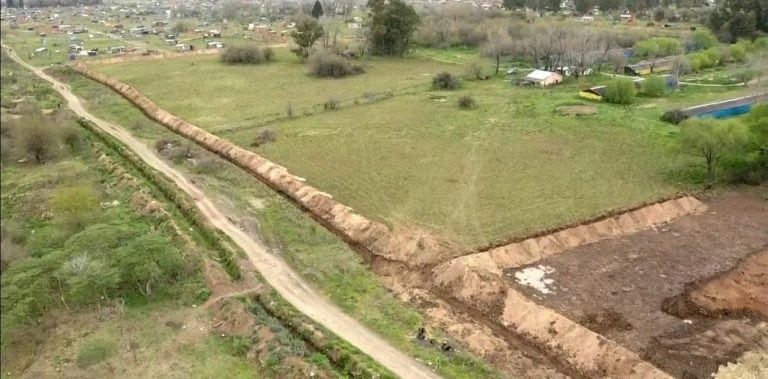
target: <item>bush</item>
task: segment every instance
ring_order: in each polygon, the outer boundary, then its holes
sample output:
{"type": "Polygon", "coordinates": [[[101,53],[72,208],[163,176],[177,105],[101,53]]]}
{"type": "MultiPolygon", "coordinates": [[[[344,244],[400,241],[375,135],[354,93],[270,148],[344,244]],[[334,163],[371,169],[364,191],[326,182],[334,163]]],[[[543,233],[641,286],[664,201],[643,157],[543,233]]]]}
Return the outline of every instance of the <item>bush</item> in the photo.
{"type": "Polygon", "coordinates": [[[450,73],[446,72],[442,72],[433,77],[432,84],[432,88],[440,90],[454,90],[460,87],[459,79],[450,73]]]}
{"type": "Polygon", "coordinates": [[[619,78],[611,81],[606,85],[606,91],[603,97],[606,101],[610,103],[627,105],[632,103],[633,99],[636,94],[636,89],[634,83],[628,79],[619,78]]]}
{"type": "Polygon", "coordinates": [[[716,46],[718,42],[716,36],[710,32],[706,31],[697,31],[694,35],[692,40],[694,49],[698,50],[703,49],[707,49],[711,47],[716,46]]]}
{"type": "Polygon", "coordinates": [[[104,338],[92,338],[83,343],[78,353],[77,363],[79,367],[84,368],[90,367],[107,359],[112,356],[117,349],[116,343],[115,343],[104,338]]]}
{"type": "Polygon", "coordinates": [[[22,119],[23,127],[18,129],[20,133],[21,145],[29,157],[36,163],[40,164],[52,158],[57,147],[56,129],[51,125],[50,121],[41,114],[35,114],[26,116],[22,119]]]}
{"type": "Polygon", "coordinates": [[[259,64],[271,61],[274,57],[274,53],[271,48],[266,48],[262,49],[254,44],[247,44],[243,45],[238,45],[227,47],[221,55],[222,61],[229,64],[259,64]]]}
{"type": "Polygon", "coordinates": [[[476,60],[467,64],[466,69],[466,79],[471,80],[481,80],[487,78],[486,68],[482,61],[476,60]]]}
{"type": "Polygon", "coordinates": [[[684,121],[690,117],[681,110],[679,109],[674,109],[665,112],[662,116],[661,119],[666,122],[676,125],[684,121]]]}
{"type": "Polygon", "coordinates": [[[468,96],[461,96],[458,100],[458,104],[459,108],[464,109],[472,109],[476,107],[477,106],[476,102],[472,97],[468,96]]]}
{"type": "Polygon", "coordinates": [[[272,129],[268,128],[264,128],[259,131],[250,146],[258,147],[268,143],[274,142],[277,140],[277,136],[276,132],[272,129]]]}
{"type": "Polygon", "coordinates": [[[309,62],[309,69],[312,74],[319,77],[339,78],[347,76],[364,73],[365,69],[361,66],[352,64],[346,59],[338,55],[321,52],[318,52],[310,57],[309,62]]]}
{"type": "Polygon", "coordinates": [[[663,77],[657,76],[650,76],[645,79],[643,83],[643,92],[646,96],[653,97],[661,97],[665,95],[667,91],[667,86],[666,81],[663,77]]]}
{"type": "Polygon", "coordinates": [[[325,110],[329,111],[330,110],[334,110],[338,109],[339,103],[339,101],[333,98],[329,98],[323,105],[325,110]]]}

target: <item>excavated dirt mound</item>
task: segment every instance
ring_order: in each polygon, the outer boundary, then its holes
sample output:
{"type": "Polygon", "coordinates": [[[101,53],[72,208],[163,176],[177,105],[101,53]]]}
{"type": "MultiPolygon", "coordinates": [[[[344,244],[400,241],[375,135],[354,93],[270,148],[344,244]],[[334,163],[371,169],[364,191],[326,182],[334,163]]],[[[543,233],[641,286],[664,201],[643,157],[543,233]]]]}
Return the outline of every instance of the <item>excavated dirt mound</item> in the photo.
{"type": "Polygon", "coordinates": [[[716,312],[737,312],[742,311],[755,312],[768,320],[768,250],[749,257],[732,270],[708,282],[690,294],[692,301],[703,308],[716,312]]]}
{"type": "Polygon", "coordinates": [[[479,254],[488,254],[499,268],[509,268],[523,266],[577,247],[597,242],[602,240],[635,233],[670,221],[682,216],[699,214],[707,210],[707,206],[695,198],[688,196],[658,203],[591,223],[574,227],[543,236],[495,248],[479,254]]]}
{"type": "Polygon", "coordinates": [[[551,269],[547,275],[549,292],[545,294],[535,288],[517,282],[514,275],[523,268],[513,268],[505,271],[506,282],[536,302],[586,326],[642,356],[673,376],[708,377],[721,365],[749,350],[765,348],[766,329],[757,329],[762,317],[756,317],[758,310],[765,309],[765,252],[768,242],[768,202],[763,198],[765,188],[723,194],[707,201],[709,211],[695,216],[682,216],[669,223],[629,235],[581,246],[534,263],[551,269]],[[687,305],[672,314],[663,311],[663,304],[669,309],[669,300],[687,291],[700,305],[693,309],[717,309],[718,318],[701,317],[687,305]],[[604,329],[599,324],[587,322],[589,314],[606,309],[619,314],[631,325],[631,329],[612,328],[604,329]],[[746,312],[725,313],[748,307],[753,317],[741,318],[746,312]]]}
{"type": "Polygon", "coordinates": [[[734,268],[713,278],[690,284],[682,294],[665,300],[662,306],[662,311],[681,318],[704,317],[719,317],[747,315],[768,319],[768,251],[764,251],[746,258],[734,268]]]}
{"type": "Polygon", "coordinates": [[[572,106],[561,106],[556,108],[557,113],[563,115],[572,116],[591,115],[597,113],[597,109],[595,106],[585,105],[574,105],[572,106]]]}

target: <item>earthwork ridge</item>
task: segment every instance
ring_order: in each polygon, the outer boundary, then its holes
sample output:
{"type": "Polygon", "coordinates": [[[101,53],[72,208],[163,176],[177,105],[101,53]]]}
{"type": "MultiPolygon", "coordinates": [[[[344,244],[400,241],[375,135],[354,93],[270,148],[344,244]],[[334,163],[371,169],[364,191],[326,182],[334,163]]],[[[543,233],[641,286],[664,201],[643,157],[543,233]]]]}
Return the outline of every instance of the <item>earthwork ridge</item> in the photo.
{"type": "Polygon", "coordinates": [[[483,318],[513,333],[584,377],[669,378],[668,374],[641,359],[638,355],[550,309],[535,303],[504,283],[500,275],[502,268],[521,266],[587,243],[636,232],[687,214],[696,214],[707,208],[693,197],[683,197],[659,203],[577,227],[468,255],[457,247],[423,230],[391,230],[383,224],[369,219],[333,199],[330,195],[304,183],[304,179],[291,174],[283,167],[185,121],[160,108],[135,88],[96,71],[80,63],[72,67],[79,73],[111,88],[143,111],[146,115],[178,134],[240,167],[292,201],[374,263],[388,262],[405,269],[401,275],[421,278],[419,283],[409,280],[410,284],[427,288],[438,296],[482,313],[483,318]]]}

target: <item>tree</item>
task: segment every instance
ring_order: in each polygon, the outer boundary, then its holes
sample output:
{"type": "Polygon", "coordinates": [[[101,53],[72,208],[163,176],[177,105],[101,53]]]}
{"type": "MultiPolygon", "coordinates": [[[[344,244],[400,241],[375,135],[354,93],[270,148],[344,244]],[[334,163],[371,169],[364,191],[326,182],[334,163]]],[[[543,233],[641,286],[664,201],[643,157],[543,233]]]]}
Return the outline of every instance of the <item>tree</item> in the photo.
{"type": "Polygon", "coordinates": [[[504,8],[508,10],[513,10],[523,8],[527,7],[526,6],[526,1],[524,0],[503,0],[502,4],[503,8],[504,8]]]}
{"type": "Polygon", "coordinates": [[[56,188],[52,194],[49,203],[56,219],[65,223],[70,228],[74,230],[80,230],[96,209],[98,204],[98,199],[93,189],[90,185],[73,186],[56,188]]]}
{"type": "Polygon", "coordinates": [[[619,9],[622,5],[624,3],[620,0],[597,0],[597,2],[599,9],[603,12],[607,12],[619,9]]]}
{"type": "Polygon", "coordinates": [[[626,105],[631,104],[636,94],[636,89],[634,84],[631,80],[623,78],[617,78],[609,82],[606,86],[605,94],[603,97],[606,101],[610,103],[626,105]]]}
{"type": "Polygon", "coordinates": [[[740,11],[733,14],[730,20],[726,25],[732,41],[736,40],[739,38],[751,38],[754,36],[756,29],[756,15],[754,11],[744,12],[746,11],[740,11]]]}
{"type": "Polygon", "coordinates": [[[634,46],[634,50],[635,54],[641,57],[646,58],[650,61],[650,70],[652,73],[655,67],[656,60],[660,54],[660,50],[659,46],[654,39],[649,39],[647,40],[643,40],[636,42],[634,46]]]}
{"type": "Polygon", "coordinates": [[[299,47],[297,54],[298,55],[305,58],[308,57],[313,45],[323,34],[323,27],[318,22],[318,21],[312,18],[303,18],[297,22],[295,29],[291,34],[291,36],[299,47]]]}
{"type": "Polygon", "coordinates": [[[487,39],[482,48],[483,54],[495,60],[495,74],[499,75],[500,63],[502,56],[508,54],[512,47],[512,41],[506,29],[502,28],[497,28],[489,31],[488,30],[487,39]]]}
{"type": "Polygon", "coordinates": [[[747,116],[745,120],[746,123],[750,129],[756,143],[761,148],[761,152],[765,155],[768,150],[768,104],[760,104],[754,106],[751,112],[747,116]]]}
{"type": "Polygon", "coordinates": [[[595,4],[595,0],[575,0],[574,3],[576,11],[580,14],[587,14],[594,8],[595,4]]]}
{"type": "Polygon", "coordinates": [[[313,7],[311,11],[311,16],[316,20],[323,16],[323,14],[324,14],[322,5],[319,0],[316,0],[313,7]]]}
{"type": "Polygon", "coordinates": [[[691,154],[705,159],[708,185],[714,182],[717,168],[721,159],[725,156],[743,149],[749,141],[746,126],[737,120],[724,121],[706,118],[691,118],[680,124],[680,140],[682,148],[691,154]]]}
{"type": "Polygon", "coordinates": [[[752,70],[746,69],[748,70],[743,70],[738,72],[734,75],[736,79],[740,82],[744,84],[744,86],[747,86],[751,80],[755,77],[755,72],[752,70]]]}
{"type": "Polygon", "coordinates": [[[24,150],[32,159],[35,163],[39,164],[44,162],[52,157],[57,146],[56,131],[48,119],[39,113],[33,113],[23,118],[23,127],[19,128],[22,146],[24,150]]]}
{"type": "Polygon", "coordinates": [[[411,6],[405,3],[401,0],[390,0],[387,2],[383,0],[370,0],[368,5],[372,12],[370,31],[371,37],[372,52],[377,55],[393,55],[400,56],[404,55],[410,45],[412,36],[418,25],[419,21],[419,17],[411,6]]]}
{"type": "Polygon", "coordinates": [[[172,32],[178,34],[188,32],[191,30],[189,23],[182,21],[178,21],[171,29],[172,32]]]}

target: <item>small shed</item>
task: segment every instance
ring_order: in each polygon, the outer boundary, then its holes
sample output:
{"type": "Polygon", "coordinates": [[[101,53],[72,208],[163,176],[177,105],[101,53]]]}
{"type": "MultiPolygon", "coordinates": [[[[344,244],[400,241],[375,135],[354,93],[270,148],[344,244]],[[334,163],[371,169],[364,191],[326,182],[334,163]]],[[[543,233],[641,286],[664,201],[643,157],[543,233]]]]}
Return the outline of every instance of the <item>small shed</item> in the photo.
{"type": "Polygon", "coordinates": [[[207,46],[205,46],[209,49],[221,49],[225,47],[224,43],[219,41],[210,41],[212,42],[207,42],[207,46]]]}
{"type": "Polygon", "coordinates": [[[635,76],[648,75],[654,73],[668,72],[673,70],[675,63],[673,60],[667,59],[659,59],[655,61],[642,61],[635,64],[628,65],[624,67],[624,74],[635,76]]]}
{"type": "Polygon", "coordinates": [[[525,81],[526,81],[543,86],[547,86],[560,83],[563,79],[563,75],[553,72],[541,70],[534,70],[525,77],[525,81]]]}

